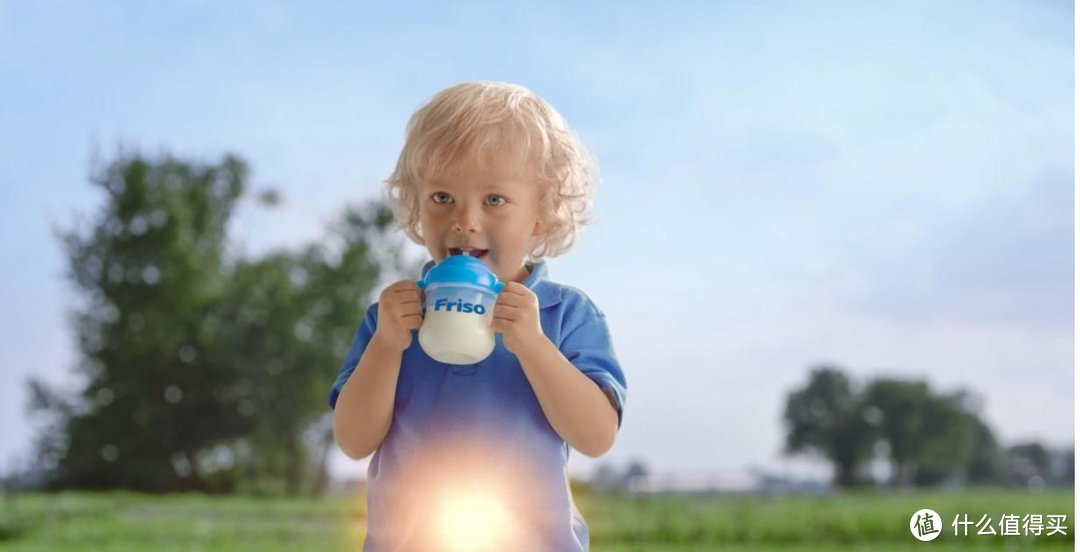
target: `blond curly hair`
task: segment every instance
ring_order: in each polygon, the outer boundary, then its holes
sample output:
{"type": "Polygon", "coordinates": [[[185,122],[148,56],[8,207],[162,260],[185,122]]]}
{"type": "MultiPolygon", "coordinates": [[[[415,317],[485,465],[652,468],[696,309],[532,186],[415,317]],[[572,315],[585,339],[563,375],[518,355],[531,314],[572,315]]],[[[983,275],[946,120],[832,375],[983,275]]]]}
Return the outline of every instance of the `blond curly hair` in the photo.
{"type": "Polygon", "coordinates": [[[517,159],[535,170],[535,184],[542,186],[540,212],[543,231],[536,245],[528,254],[531,260],[561,255],[573,247],[585,225],[593,222],[591,215],[595,187],[600,179],[596,161],[561,115],[543,99],[523,86],[503,82],[477,81],[457,84],[439,92],[411,117],[406,128],[406,139],[394,170],[385,183],[388,200],[398,224],[410,239],[423,246],[424,241],[420,231],[419,192],[420,184],[434,173],[442,171],[459,162],[473,162],[482,168],[507,159],[517,159]]]}

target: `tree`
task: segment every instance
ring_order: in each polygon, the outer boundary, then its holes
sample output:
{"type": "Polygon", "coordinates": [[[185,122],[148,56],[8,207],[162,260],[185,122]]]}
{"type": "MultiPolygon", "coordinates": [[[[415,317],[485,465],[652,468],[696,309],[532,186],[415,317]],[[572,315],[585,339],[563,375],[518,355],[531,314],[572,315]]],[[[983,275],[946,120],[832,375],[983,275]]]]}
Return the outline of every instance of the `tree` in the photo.
{"type": "Polygon", "coordinates": [[[281,490],[293,495],[306,484],[314,493],[326,486],[325,460],[333,444],[331,420],[325,397],[367,305],[374,285],[384,273],[406,271],[398,249],[388,236],[393,216],[385,205],[370,205],[361,209],[347,209],[341,221],[333,227],[333,237],[324,244],[312,245],[297,253],[278,252],[257,260],[237,262],[221,307],[221,318],[233,321],[225,330],[229,350],[222,352],[236,365],[245,367],[243,414],[257,419],[257,425],[245,440],[251,449],[244,462],[254,481],[280,480],[281,490]]]}
{"type": "Polygon", "coordinates": [[[812,372],[808,385],[803,389],[789,394],[784,415],[786,427],[785,454],[792,454],[804,451],[813,451],[819,453],[831,461],[835,466],[834,483],[846,487],[864,483],[866,479],[862,472],[865,462],[872,456],[873,438],[873,427],[861,410],[858,397],[846,375],[836,368],[823,365],[812,372]]]}
{"type": "MultiPolygon", "coordinates": [[[[183,161],[166,156],[156,160],[122,154],[91,179],[106,194],[103,207],[90,222],[58,231],[69,260],[69,276],[84,299],[71,313],[79,345],[79,391],[72,396],[34,379],[30,383],[33,409],[51,417],[49,429],[37,439],[53,485],[86,488],[126,488],[150,491],[192,490],[229,491],[243,481],[280,480],[284,491],[298,492],[306,476],[314,488],[325,483],[325,456],[331,438],[325,395],[378,279],[401,268],[399,249],[388,237],[392,217],[384,205],[348,209],[328,243],[308,246],[297,253],[276,252],[259,259],[232,258],[226,239],[228,222],[247,185],[248,166],[241,159],[228,155],[217,165],[183,161]]],[[[264,204],[280,201],[276,193],[262,193],[264,204]]]]}
{"type": "Polygon", "coordinates": [[[927,385],[923,382],[911,382],[889,379],[879,379],[868,384],[863,397],[863,404],[874,409],[881,414],[881,422],[878,426],[878,435],[888,443],[893,466],[894,484],[905,485],[913,480],[921,442],[924,438],[923,432],[923,409],[928,393],[927,385]]]}
{"type": "Polygon", "coordinates": [[[1003,484],[1006,479],[1006,459],[991,429],[974,414],[970,419],[974,440],[970,457],[965,467],[966,479],[968,484],[1003,484]]]}
{"type": "Polygon", "coordinates": [[[963,408],[963,392],[954,395],[946,396],[933,395],[927,398],[923,408],[922,420],[924,424],[922,429],[923,437],[918,452],[914,483],[923,486],[940,484],[951,478],[962,478],[976,441],[975,427],[972,422],[974,416],[963,408]]]}
{"type": "Polygon", "coordinates": [[[965,390],[948,395],[933,394],[926,382],[885,379],[873,380],[860,391],[853,390],[848,377],[836,368],[822,367],[813,371],[808,386],[789,395],[784,417],[787,428],[785,454],[808,450],[820,453],[835,465],[835,484],[842,486],[856,485],[865,481],[864,466],[875,446],[882,442],[887,444],[893,467],[892,485],[936,485],[952,479],[962,481],[966,477],[975,482],[1000,481],[1003,465],[992,431],[974,414],[973,397],[965,390]]]}
{"type": "Polygon", "coordinates": [[[1042,444],[1035,442],[1029,442],[1010,446],[1006,451],[1010,466],[1010,477],[1013,483],[1033,487],[1040,487],[1052,478],[1051,473],[1052,453],[1042,444]]]}
{"type": "Polygon", "coordinates": [[[1075,479],[1075,468],[1074,447],[1070,447],[1061,451],[1061,469],[1054,481],[1055,484],[1069,487],[1073,487],[1075,479]]]}
{"type": "Polygon", "coordinates": [[[212,333],[201,323],[223,291],[223,249],[226,223],[243,189],[248,168],[240,159],[228,156],[218,165],[191,165],[168,158],[152,164],[137,156],[119,158],[91,181],[106,194],[106,203],[87,229],[77,226],[59,233],[69,259],[69,276],[86,301],[70,313],[79,343],[80,361],[76,371],[87,381],[78,396],[61,404],[60,393],[50,391],[40,381],[32,384],[37,407],[56,408],[65,413],[61,423],[64,440],[53,450],[59,454],[53,480],[58,484],[95,488],[123,487],[150,490],[207,488],[209,484],[196,457],[207,444],[241,435],[249,428],[228,399],[192,391],[198,388],[227,388],[237,377],[234,369],[200,353],[214,347],[212,333]]]}
{"type": "Polygon", "coordinates": [[[925,381],[906,381],[884,378],[871,381],[864,390],[863,405],[880,413],[880,423],[877,427],[877,437],[888,442],[893,466],[893,485],[898,486],[939,484],[952,477],[962,478],[979,440],[984,447],[993,442],[992,435],[978,435],[985,428],[968,408],[969,394],[963,391],[947,396],[934,395],[925,381]]]}

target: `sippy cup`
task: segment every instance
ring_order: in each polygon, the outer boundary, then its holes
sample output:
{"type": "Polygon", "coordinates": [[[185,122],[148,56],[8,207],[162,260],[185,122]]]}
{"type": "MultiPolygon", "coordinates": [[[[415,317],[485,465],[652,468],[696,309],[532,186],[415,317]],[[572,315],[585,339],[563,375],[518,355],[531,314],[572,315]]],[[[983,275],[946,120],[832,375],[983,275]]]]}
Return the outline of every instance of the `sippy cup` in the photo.
{"type": "Polygon", "coordinates": [[[416,282],[425,292],[424,320],[419,330],[419,344],[428,355],[439,362],[457,365],[474,364],[488,357],[494,349],[495,337],[490,325],[497,296],[504,286],[487,268],[481,261],[465,253],[449,257],[429,270],[424,279],[416,282]]]}

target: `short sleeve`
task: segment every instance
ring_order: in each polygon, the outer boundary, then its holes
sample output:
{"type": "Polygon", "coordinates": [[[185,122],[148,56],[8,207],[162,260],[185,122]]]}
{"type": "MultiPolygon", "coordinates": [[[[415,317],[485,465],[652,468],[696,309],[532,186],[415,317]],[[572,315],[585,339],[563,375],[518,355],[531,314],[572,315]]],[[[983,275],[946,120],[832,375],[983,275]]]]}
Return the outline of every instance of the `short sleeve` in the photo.
{"type": "Polygon", "coordinates": [[[618,414],[618,421],[620,428],[627,388],[624,373],[615,356],[610,333],[603,314],[597,312],[595,316],[591,316],[583,323],[573,329],[563,337],[559,349],[570,362],[600,387],[610,399],[618,414]]]}
{"type": "Polygon", "coordinates": [[[377,319],[377,303],[371,305],[367,311],[363,321],[357,331],[340,369],[339,374],[332,386],[329,394],[328,401],[331,408],[335,407],[339,394],[353,372],[367,346],[375,332],[377,319]]]}

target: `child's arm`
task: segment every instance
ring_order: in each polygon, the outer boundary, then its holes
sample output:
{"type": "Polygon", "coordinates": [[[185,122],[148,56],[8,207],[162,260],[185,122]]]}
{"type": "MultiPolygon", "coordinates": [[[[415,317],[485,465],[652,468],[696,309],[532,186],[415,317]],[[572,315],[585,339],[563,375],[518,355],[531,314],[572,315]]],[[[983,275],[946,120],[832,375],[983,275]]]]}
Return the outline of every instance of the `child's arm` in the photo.
{"type": "Polygon", "coordinates": [[[612,447],[619,424],[618,411],[598,384],[576,367],[542,331],[537,297],[528,287],[516,282],[508,282],[499,296],[493,314],[492,329],[503,334],[503,345],[516,355],[549,423],[564,440],[577,450],[590,457],[598,457],[612,447]]]}
{"type": "Polygon", "coordinates": [[[599,457],[612,447],[618,427],[618,416],[613,404],[597,384],[574,366],[550,340],[545,337],[530,348],[526,348],[517,354],[526,376],[549,422],[558,434],[575,449],[592,458],[599,457]]]}
{"type": "Polygon", "coordinates": [[[396,389],[403,353],[410,345],[413,339],[411,331],[419,327],[422,321],[422,292],[414,281],[403,280],[391,284],[381,292],[378,304],[378,323],[371,339],[352,373],[338,395],[334,413],[334,438],[338,445],[350,458],[359,459],[370,454],[379,447],[389,430],[392,419],[396,389]]]}
{"type": "Polygon", "coordinates": [[[376,337],[368,345],[354,371],[340,393],[334,410],[333,427],[335,441],[344,453],[353,460],[366,457],[379,447],[388,432],[392,418],[396,387],[403,352],[384,343],[376,337]]]}

